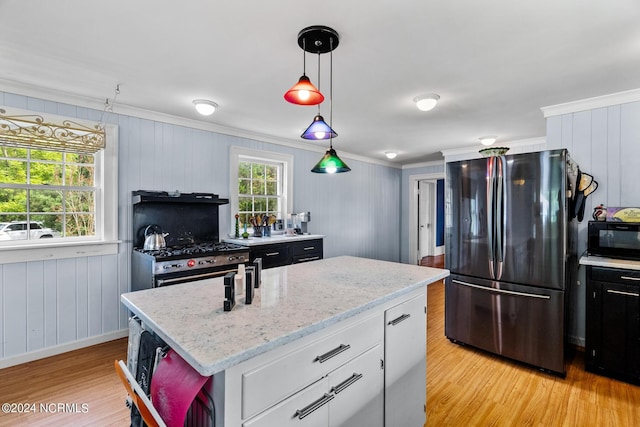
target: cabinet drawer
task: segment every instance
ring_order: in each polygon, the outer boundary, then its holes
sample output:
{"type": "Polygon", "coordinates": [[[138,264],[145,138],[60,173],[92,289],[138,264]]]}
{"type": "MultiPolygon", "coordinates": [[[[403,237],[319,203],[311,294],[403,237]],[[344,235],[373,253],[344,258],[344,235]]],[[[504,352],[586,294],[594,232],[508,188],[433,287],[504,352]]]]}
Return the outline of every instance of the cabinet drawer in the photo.
{"type": "Polygon", "coordinates": [[[590,272],[590,279],[594,280],[635,285],[640,287],[640,271],[602,267],[591,267],[590,272]]]}
{"type": "Polygon", "coordinates": [[[252,261],[257,258],[262,258],[262,264],[263,268],[269,268],[287,265],[291,264],[292,262],[291,250],[289,246],[285,244],[280,244],[276,245],[271,245],[261,246],[260,248],[252,249],[250,255],[252,261]]]}
{"type": "Polygon", "coordinates": [[[277,405],[264,413],[242,424],[243,427],[279,427],[294,426],[298,427],[313,426],[328,426],[329,422],[329,416],[328,403],[333,397],[327,393],[327,379],[324,378],[277,405]],[[301,410],[303,411],[302,415],[299,414],[301,410]]]}
{"type": "Polygon", "coordinates": [[[361,353],[377,344],[382,342],[382,315],[378,314],[364,319],[333,334],[300,348],[295,348],[284,356],[273,360],[257,368],[242,374],[242,418],[246,419],[271,406],[326,375],[330,372],[361,353]]]}
{"type": "Polygon", "coordinates": [[[322,239],[315,239],[313,240],[309,240],[300,242],[296,242],[292,245],[293,255],[296,256],[302,256],[313,253],[322,253],[323,249],[323,243],[322,239]]]}

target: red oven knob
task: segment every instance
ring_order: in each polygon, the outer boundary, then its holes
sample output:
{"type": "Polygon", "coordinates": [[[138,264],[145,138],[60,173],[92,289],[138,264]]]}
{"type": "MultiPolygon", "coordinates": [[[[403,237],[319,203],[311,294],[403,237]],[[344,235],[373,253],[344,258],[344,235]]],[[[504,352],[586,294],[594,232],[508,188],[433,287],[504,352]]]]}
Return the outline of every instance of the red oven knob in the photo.
{"type": "Polygon", "coordinates": [[[187,261],[187,265],[188,267],[192,267],[195,266],[196,262],[192,259],[191,259],[187,261]]]}

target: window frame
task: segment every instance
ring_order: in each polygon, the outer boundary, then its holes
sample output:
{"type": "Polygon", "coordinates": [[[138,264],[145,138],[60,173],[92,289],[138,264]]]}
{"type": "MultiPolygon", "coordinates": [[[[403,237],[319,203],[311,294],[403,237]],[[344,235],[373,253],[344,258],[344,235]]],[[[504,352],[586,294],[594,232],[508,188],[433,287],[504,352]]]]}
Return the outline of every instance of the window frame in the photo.
{"type": "MultiPolygon", "coordinates": [[[[114,254],[118,252],[117,230],[118,226],[118,203],[117,192],[118,181],[117,177],[118,169],[118,125],[105,124],[105,148],[95,153],[95,173],[96,235],[85,237],[76,237],[68,239],[56,239],[52,243],[49,239],[27,240],[16,240],[0,244],[0,264],[51,259],[57,259],[114,254]]],[[[76,118],[58,117],[47,114],[47,118],[59,122],[68,119],[80,122],[76,118]]]]}
{"type": "Polygon", "coordinates": [[[282,190],[284,202],[283,214],[285,219],[292,212],[293,200],[293,163],[294,159],[292,155],[268,151],[258,150],[243,147],[231,146],[230,151],[229,171],[230,227],[229,233],[232,237],[235,232],[235,215],[239,210],[239,192],[238,194],[239,165],[240,161],[275,163],[282,164],[282,190]]]}

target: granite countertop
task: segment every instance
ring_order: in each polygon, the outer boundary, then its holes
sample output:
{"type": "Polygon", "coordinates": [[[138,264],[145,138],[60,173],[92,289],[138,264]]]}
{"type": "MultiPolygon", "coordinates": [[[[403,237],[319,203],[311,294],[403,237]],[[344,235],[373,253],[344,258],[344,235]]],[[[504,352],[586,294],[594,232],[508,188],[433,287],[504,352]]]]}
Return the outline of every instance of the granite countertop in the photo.
{"type": "Polygon", "coordinates": [[[243,297],[236,300],[236,307],[230,312],[223,312],[224,287],[222,278],[218,278],[122,294],[121,302],[163,339],[202,375],[210,376],[248,359],[315,332],[448,276],[450,271],[440,269],[346,256],[263,270],[262,285],[256,292],[252,305],[245,305],[243,297]]]}
{"type": "Polygon", "coordinates": [[[640,270],[640,261],[619,259],[609,258],[597,256],[593,256],[585,255],[580,258],[579,264],[584,265],[596,266],[601,267],[616,268],[632,270],[640,270]]]}
{"type": "Polygon", "coordinates": [[[258,246],[260,245],[299,241],[324,238],[324,235],[311,234],[297,235],[289,235],[282,234],[278,235],[273,235],[269,237],[255,237],[251,236],[247,239],[223,238],[224,242],[232,243],[244,246],[258,246]]]}

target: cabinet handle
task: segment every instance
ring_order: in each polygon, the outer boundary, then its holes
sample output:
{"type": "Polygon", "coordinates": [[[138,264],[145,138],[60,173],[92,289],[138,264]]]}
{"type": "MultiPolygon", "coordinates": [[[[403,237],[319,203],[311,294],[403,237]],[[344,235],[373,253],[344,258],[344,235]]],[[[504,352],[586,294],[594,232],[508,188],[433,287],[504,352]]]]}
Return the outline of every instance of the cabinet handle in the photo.
{"type": "Polygon", "coordinates": [[[313,246],[309,246],[311,247],[307,247],[303,248],[304,251],[313,250],[316,248],[313,246]]]}
{"type": "Polygon", "coordinates": [[[636,293],[630,292],[619,291],[608,289],[607,288],[607,293],[622,295],[628,296],[639,297],[640,295],[640,293],[636,293]]]}
{"type": "Polygon", "coordinates": [[[264,255],[269,256],[274,256],[279,255],[279,252],[269,252],[271,253],[267,253],[264,255]]]}
{"type": "Polygon", "coordinates": [[[349,349],[351,345],[347,345],[341,344],[339,346],[333,349],[328,352],[321,355],[316,356],[314,360],[314,362],[318,361],[319,363],[323,363],[328,360],[337,355],[349,349]]]}
{"type": "Polygon", "coordinates": [[[363,374],[352,373],[354,374],[353,375],[337,385],[331,388],[330,392],[334,393],[336,395],[350,386],[362,378],[363,378],[363,374]]]}
{"type": "Polygon", "coordinates": [[[302,419],[309,415],[313,412],[329,402],[330,401],[335,398],[335,395],[325,393],[322,397],[313,402],[307,406],[301,409],[296,410],[294,417],[298,417],[298,419],[302,419]]]}
{"type": "Polygon", "coordinates": [[[403,314],[397,318],[392,320],[388,322],[388,325],[390,325],[394,326],[409,318],[410,318],[411,315],[409,314],[403,314]]]}
{"type": "Polygon", "coordinates": [[[320,258],[317,256],[312,257],[302,258],[297,261],[302,262],[316,260],[320,258]]]}
{"type": "Polygon", "coordinates": [[[619,277],[622,279],[636,281],[640,281],[640,278],[638,277],[624,276],[619,277]]]}

